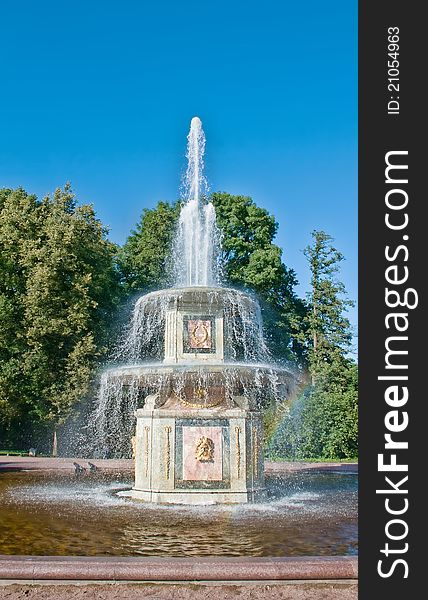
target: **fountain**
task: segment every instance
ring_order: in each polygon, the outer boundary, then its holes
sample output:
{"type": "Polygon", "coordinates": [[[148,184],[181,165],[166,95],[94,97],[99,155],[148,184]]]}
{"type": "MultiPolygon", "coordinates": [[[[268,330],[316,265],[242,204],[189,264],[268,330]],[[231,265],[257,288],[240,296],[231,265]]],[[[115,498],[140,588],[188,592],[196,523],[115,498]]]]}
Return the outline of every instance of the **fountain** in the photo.
{"type": "Polygon", "coordinates": [[[292,377],[289,372],[272,364],[264,339],[259,305],[254,298],[240,291],[220,286],[219,251],[220,237],[212,203],[207,200],[207,183],[203,173],[205,138],[200,119],[195,116],[191,121],[187,151],[188,166],[184,181],[184,200],[173,247],[175,287],[143,295],[135,303],[131,323],[116,354],[116,365],[103,374],[95,423],[106,454],[121,450],[132,435],[133,420],[124,420],[124,415],[135,413],[137,423],[135,438],[135,482],[130,497],[148,502],[186,504],[243,503],[256,501],[264,497],[264,467],[263,463],[261,403],[266,396],[286,397],[292,377]]]}

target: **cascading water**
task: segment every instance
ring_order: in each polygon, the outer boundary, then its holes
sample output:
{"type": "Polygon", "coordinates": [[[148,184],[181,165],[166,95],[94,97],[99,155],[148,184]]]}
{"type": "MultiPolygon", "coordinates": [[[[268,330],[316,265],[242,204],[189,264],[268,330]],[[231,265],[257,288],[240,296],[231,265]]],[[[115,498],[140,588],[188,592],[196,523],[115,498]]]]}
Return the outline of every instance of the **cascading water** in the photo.
{"type": "Polygon", "coordinates": [[[188,164],[183,183],[183,204],[180,215],[174,244],[175,268],[175,287],[202,286],[211,286],[219,284],[218,254],[220,235],[216,223],[215,209],[211,202],[207,201],[208,187],[204,172],[205,137],[201,121],[198,117],[194,117],[191,122],[186,155],[188,164]]]}
{"type": "Polygon", "coordinates": [[[135,303],[129,325],[125,330],[112,357],[112,364],[101,377],[97,403],[89,427],[93,448],[100,457],[130,456],[130,442],[135,426],[135,410],[149,397],[156,397],[158,404],[167,404],[174,399],[185,407],[193,403],[197,395],[199,406],[213,406],[213,397],[225,407],[233,408],[240,397],[244,398],[254,407],[262,405],[267,399],[278,400],[288,395],[293,378],[288,371],[273,365],[264,338],[260,308],[256,300],[240,291],[220,286],[219,270],[220,236],[216,223],[214,206],[207,199],[207,183],[203,171],[204,163],[205,137],[200,119],[194,116],[188,136],[187,155],[188,164],[183,183],[183,202],[172,250],[174,260],[175,287],[143,295],[135,303]],[[187,322],[200,323],[195,327],[213,327],[212,349],[193,350],[184,350],[187,322]],[[216,336],[216,329],[221,329],[221,337],[216,336]],[[221,354],[214,347],[221,344],[221,354]]]}

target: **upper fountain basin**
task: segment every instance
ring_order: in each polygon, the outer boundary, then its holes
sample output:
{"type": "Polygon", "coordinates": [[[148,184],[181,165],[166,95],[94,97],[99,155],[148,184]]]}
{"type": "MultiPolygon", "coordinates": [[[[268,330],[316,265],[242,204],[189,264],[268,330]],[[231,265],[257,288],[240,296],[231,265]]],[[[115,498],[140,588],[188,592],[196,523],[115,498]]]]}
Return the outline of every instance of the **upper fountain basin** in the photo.
{"type": "Polygon", "coordinates": [[[167,364],[210,363],[214,364],[225,361],[267,363],[269,358],[264,339],[260,308],[256,300],[243,292],[230,288],[198,286],[179,288],[171,288],[154,292],[141,296],[135,304],[131,327],[128,332],[121,352],[116,358],[121,362],[162,361],[167,364]]]}
{"type": "Polygon", "coordinates": [[[151,307],[151,304],[156,311],[159,307],[159,303],[165,304],[176,303],[180,306],[187,306],[185,305],[210,307],[211,306],[226,305],[232,303],[239,303],[244,304],[255,312],[258,307],[258,302],[248,294],[233,288],[214,286],[195,285],[194,286],[167,288],[151,292],[142,296],[137,300],[136,305],[144,304],[151,307]]]}

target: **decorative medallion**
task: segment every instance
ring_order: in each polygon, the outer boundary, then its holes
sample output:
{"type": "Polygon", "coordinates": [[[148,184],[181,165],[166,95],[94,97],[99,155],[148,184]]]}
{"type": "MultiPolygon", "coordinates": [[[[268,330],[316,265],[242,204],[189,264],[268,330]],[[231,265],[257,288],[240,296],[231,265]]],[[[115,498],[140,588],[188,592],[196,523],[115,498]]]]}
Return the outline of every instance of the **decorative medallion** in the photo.
{"type": "Polygon", "coordinates": [[[187,353],[215,353],[215,321],[214,317],[208,315],[204,316],[189,315],[183,317],[183,350],[187,353]]]}
{"type": "Polygon", "coordinates": [[[201,462],[213,462],[214,456],[214,444],[213,440],[205,436],[201,436],[198,440],[195,451],[195,459],[201,462]]]}
{"type": "Polygon", "coordinates": [[[202,400],[207,400],[208,396],[208,389],[200,387],[195,387],[194,390],[194,396],[197,400],[201,401],[202,400]]]}
{"type": "Polygon", "coordinates": [[[181,397],[175,396],[178,400],[183,406],[195,409],[207,409],[219,406],[222,401],[222,398],[218,399],[218,398],[211,401],[207,400],[203,402],[192,401],[188,401],[181,397]]]}
{"type": "Polygon", "coordinates": [[[188,330],[188,334],[189,344],[190,348],[195,349],[210,349],[212,345],[211,336],[211,320],[201,320],[203,319],[195,320],[192,319],[187,322],[188,330]]]}

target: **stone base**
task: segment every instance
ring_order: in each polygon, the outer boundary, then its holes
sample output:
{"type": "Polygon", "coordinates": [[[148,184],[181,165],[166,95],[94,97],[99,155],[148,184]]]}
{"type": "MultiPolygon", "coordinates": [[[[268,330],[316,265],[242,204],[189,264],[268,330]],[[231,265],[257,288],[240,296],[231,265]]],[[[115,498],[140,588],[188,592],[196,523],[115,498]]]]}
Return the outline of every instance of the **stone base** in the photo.
{"type": "Polygon", "coordinates": [[[195,505],[232,504],[236,504],[261,501],[265,498],[265,494],[264,490],[255,490],[247,492],[227,492],[223,491],[219,492],[194,491],[190,492],[160,492],[144,490],[137,490],[133,488],[126,496],[138,500],[155,503],[170,504],[195,505]]]}
{"type": "Polygon", "coordinates": [[[229,504],[255,502],[263,498],[264,476],[262,453],[262,425],[260,413],[244,408],[229,408],[221,407],[209,409],[187,408],[180,409],[152,408],[148,402],[147,407],[136,412],[137,420],[135,470],[135,484],[130,496],[136,499],[156,503],[193,504],[229,504]]]}

